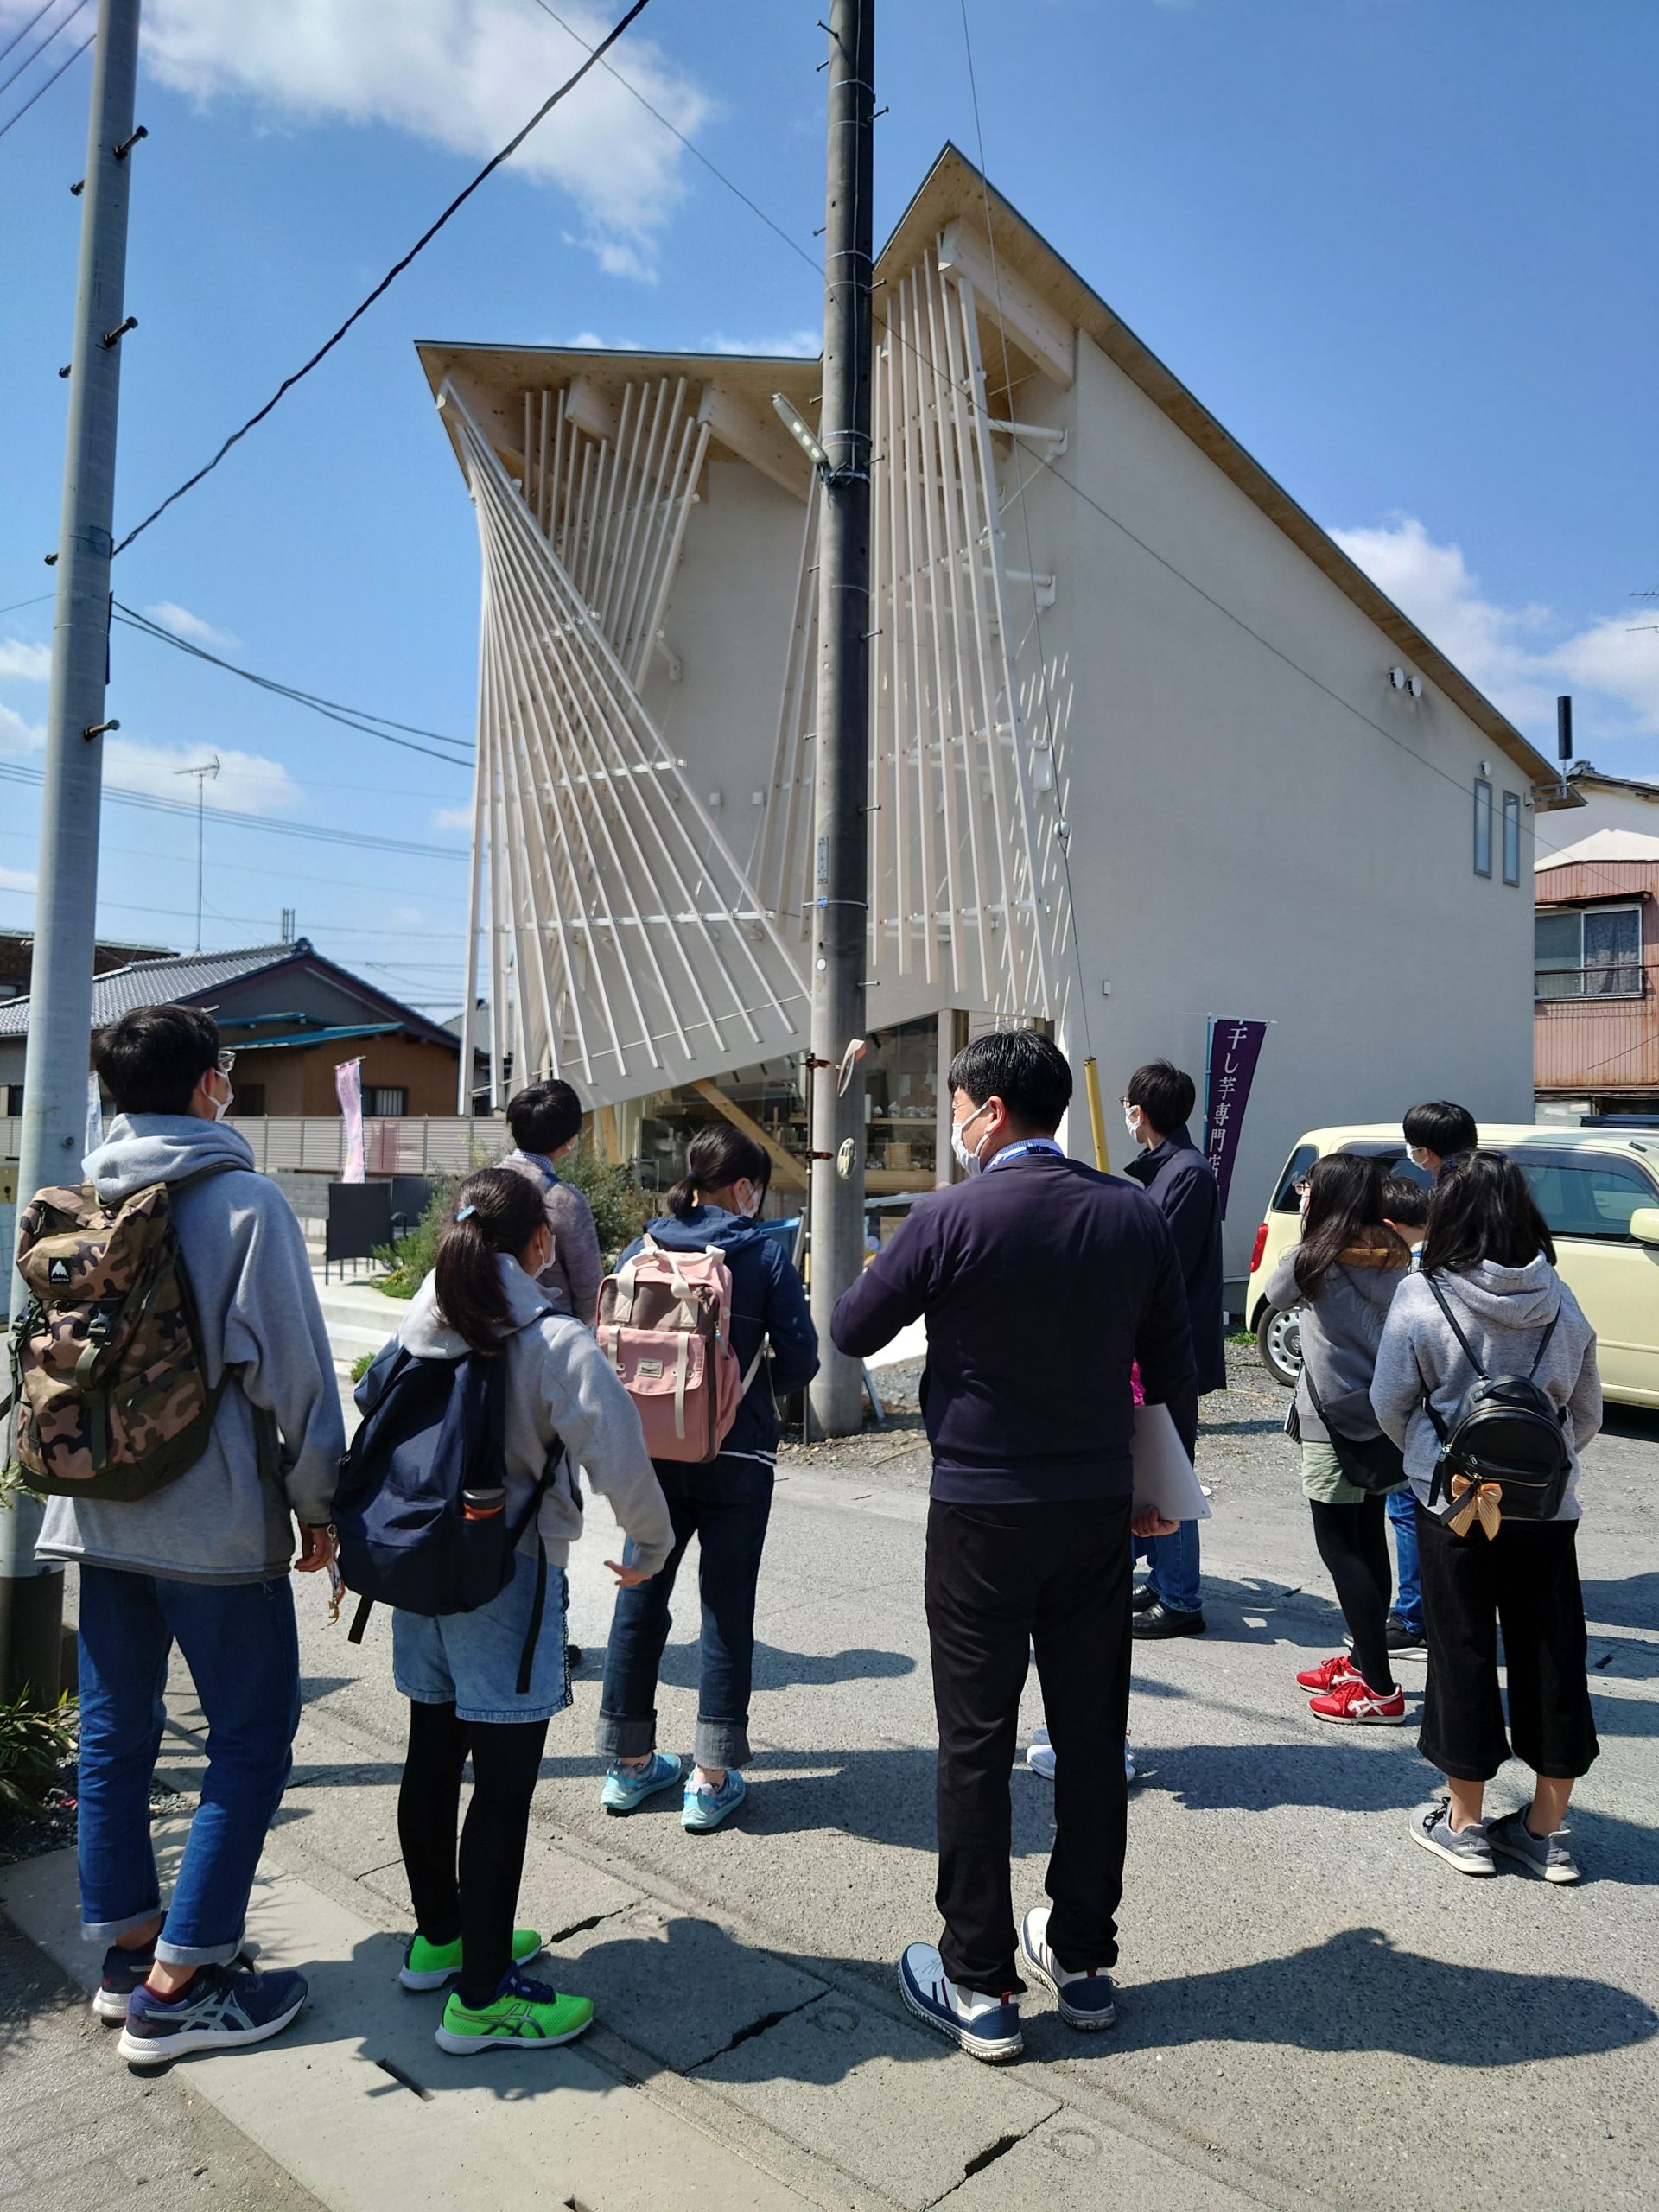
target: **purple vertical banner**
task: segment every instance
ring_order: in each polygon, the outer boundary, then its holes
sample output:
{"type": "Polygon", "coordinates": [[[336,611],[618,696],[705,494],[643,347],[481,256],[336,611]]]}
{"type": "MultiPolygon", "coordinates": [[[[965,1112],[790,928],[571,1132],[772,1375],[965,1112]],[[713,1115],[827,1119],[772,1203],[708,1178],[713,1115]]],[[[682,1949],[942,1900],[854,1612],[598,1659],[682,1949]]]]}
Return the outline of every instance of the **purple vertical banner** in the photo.
{"type": "Polygon", "coordinates": [[[335,1066],[336,1090],[345,1125],[342,1181],[362,1184],[366,1180],[362,1107],[361,1059],[355,1060],[335,1066]]]}
{"type": "Polygon", "coordinates": [[[1224,1219],[1241,1128],[1267,1026],[1265,1021],[1216,1019],[1211,1027],[1206,1099],[1205,1152],[1218,1185],[1221,1214],[1224,1219]]]}

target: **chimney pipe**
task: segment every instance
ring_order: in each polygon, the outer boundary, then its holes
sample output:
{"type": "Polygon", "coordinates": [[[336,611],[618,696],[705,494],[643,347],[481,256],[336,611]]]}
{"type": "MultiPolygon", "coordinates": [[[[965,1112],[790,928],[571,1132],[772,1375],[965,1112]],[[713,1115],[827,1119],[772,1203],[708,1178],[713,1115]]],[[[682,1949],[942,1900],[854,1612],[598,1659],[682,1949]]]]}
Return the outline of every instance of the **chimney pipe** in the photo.
{"type": "Polygon", "coordinates": [[[1571,762],[1573,756],[1573,702],[1570,695],[1561,695],[1557,701],[1558,755],[1563,765],[1571,762]]]}

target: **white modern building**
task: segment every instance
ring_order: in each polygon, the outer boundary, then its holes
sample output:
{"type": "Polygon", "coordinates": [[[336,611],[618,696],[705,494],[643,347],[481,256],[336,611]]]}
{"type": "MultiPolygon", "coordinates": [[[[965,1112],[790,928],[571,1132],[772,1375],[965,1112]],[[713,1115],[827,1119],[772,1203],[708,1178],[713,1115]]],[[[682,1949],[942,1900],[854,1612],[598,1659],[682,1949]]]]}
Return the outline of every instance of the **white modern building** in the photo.
{"type": "MultiPolygon", "coordinates": [[[[941,1071],[955,1043],[995,1020],[1046,1020],[1077,1061],[1096,1052],[1109,1101],[1141,1060],[1167,1055],[1202,1080],[1211,1018],[1269,1020],[1229,1214],[1230,1272],[1242,1277],[1262,1196],[1301,1128],[1391,1116],[1422,1096],[1460,1098],[1484,1119],[1526,1118],[1531,1103],[1534,813],[1576,803],[1545,760],[1399,610],[955,149],[944,149],[879,257],[874,375],[870,1002],[870,1173],[875,1190],[916,1189],[950,1170],[941,1071]]],[[[798,1179],[811,851],[816,480],[773,409],[775,393],[817,421],[817,366],[810,361],[429,343],[419,350],[478,515],[484,580],[470,1002],[487,999],[496,1088],[556,1069],[591,1098],[620,1153],[671,1162],[690,1119],[718,1110],[759,1126],[798,1179]]],[[[1090,1151],[1081,1109],[1070,1141],[1090,1151]]]]}

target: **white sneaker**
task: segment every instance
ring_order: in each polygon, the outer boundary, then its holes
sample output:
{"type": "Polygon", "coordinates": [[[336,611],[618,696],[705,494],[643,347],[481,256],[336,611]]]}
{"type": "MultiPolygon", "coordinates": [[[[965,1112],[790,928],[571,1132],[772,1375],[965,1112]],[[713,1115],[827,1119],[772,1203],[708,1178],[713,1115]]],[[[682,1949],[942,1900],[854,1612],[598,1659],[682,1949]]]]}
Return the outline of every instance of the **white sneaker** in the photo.
{"type": "Polygon", "coordinates": [[[908,1945],[899,1963],[899,1979],[904,2003],[917,2018],[938,2030],[970,2055],[983,2061],[1000,2063],[1019,2057],[1024,2049],[1017,1999],[1012,1992],[998,1997],[958,1987],[945,1976],[938,1948],[918,1942],[908,1945]]]}
{"type": "MultiPolygon", "coordinates": [[[[1056,1773],[1057,1756],[1052,1748],[1047,1729],[1044,1727],[1035,1730],[1025,1758],[1028,1769],[1043,1778],[1052,1781],[1056,1773]]],[[[1132,1786],[1137,1778],[1135,1759],[1129,1740],[1126,1735],[1124,1749],[1125,1786],[1132,1786]]]]}
{"type": "Polygon", "coordinates": [[[1114,1984],[1105,1969],[1068,1970],[1057,1960],[1046,1942],[1050,1908],[1043,1907],[1028,1911],[1022,1924],[1020,1951],[1026,1967],[1055,1993],[1062,2018],[1072,2027],[1089,2032],[1111,2027],[1116,2021],[1114,1984]]]}

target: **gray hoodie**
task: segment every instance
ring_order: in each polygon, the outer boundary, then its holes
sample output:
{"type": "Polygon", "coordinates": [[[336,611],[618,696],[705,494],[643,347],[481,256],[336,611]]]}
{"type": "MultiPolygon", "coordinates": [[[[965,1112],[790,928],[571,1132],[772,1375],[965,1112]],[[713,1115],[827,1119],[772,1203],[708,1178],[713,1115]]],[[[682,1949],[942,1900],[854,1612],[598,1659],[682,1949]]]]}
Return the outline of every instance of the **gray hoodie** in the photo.
{"type": "MultiPolygon", "coordinates": [[[[564,1448],[539,1510],[540,1531],[551,1564],[564,1566],[569,1543],[582,1534],[582,1504],[577,1465],[607,1498],[635,1551],[633,1564],[652,1575],[666,1562],[673,1541],[668,1507],[647,1452],[638,1412],[591,1332],[569,1316],[549,1313],[546,1294],[511,1255],[497,1255],[516,1332],[508,1338],[505,1483],[508,1517],[521,1516],[556,1446],[564,1448]]],[[[434,1276],[429,1275],[417,1292],[397,1339],[416,1357],[458,1359],[467,1349],[465,1340],[448,1325],[437,1305],[434,1276]]],[[[520,1548],[534,1553],[536,1530],[531,1529],[520,1548]]]]}
{"type": "MultiPolygon", "coordinates": [[[[1437,1277],[1438,1285],[1488,1374],[1525,1374],[1531,1369],[1546,1326],[1559,1309],[1560,1319],[1534,1377],[1555,1405],[1569,1410],[1566,1432],[1574,1466],[1557,1520],[1577,1520],[1578,1449],[1599,1432],[1604,1410],[1592,1332],[1572,1293],[1541,1253],[1523,1268],[1504,1268],[1488,1260],[1471,1272],[1437,1277]]],[[[1414,1274],[1405,1281],[1391,1308],[1379,1352],[1371,1394],[1376,1416],[1387,1433],[1403,1446],[1406,1467],[1416,1497],[1427,1504],[1440,1440],[1422,1400],[1425,1387],[1443,1419],[1452,1415],[1474,1374],[1424,1278],[1414,1274]]]]}
{"type": "Polygon", "coordinates": [[[254,1169],[251,1148],[232,1125],[183,1116],[117,1116],[104,1145],[86,1158],[83,1172],[107,1203],[158,1181],[174,1185],[218,1161],[231,1165],[172,1192],[172,1214],[197,1310],[209,1384],[230,1370],[206,1453],[180,1477],[144,1498],[130,1501],[48,1498],[37,1555],[215,1584],[259,1581],[287,1572],[295,1551],[294,1520],[327,1523],[345,1439],[333,1358],[299,1223],[277,1187],[254,1169]]]}
{"type": "Polygon", "coordinates": [[[1369,1247],[1345,1251],[1324,1275],[1316,1299],[1306,1300],[1294,1278],[1295,1249],[1283,1255],[1264,1293],[1269,1304],[1283,1311],[1300,1306],[1300,1335],[1305,1364],[1294,1395],[1300,1437],[1307,1442],[1329,1442],[1328,1430],[1313,1409],[1306,1379],[1309,1368],[1322,1404],[1331,1412],[1344,1436],[1358,1443],[1377,1433],[1370,1397],[1372,1374],[1387,1314],[1406,1276],[1404,1252],[1389,1253],[1396,1264],[1381,1265],[1369,1247]]]}

